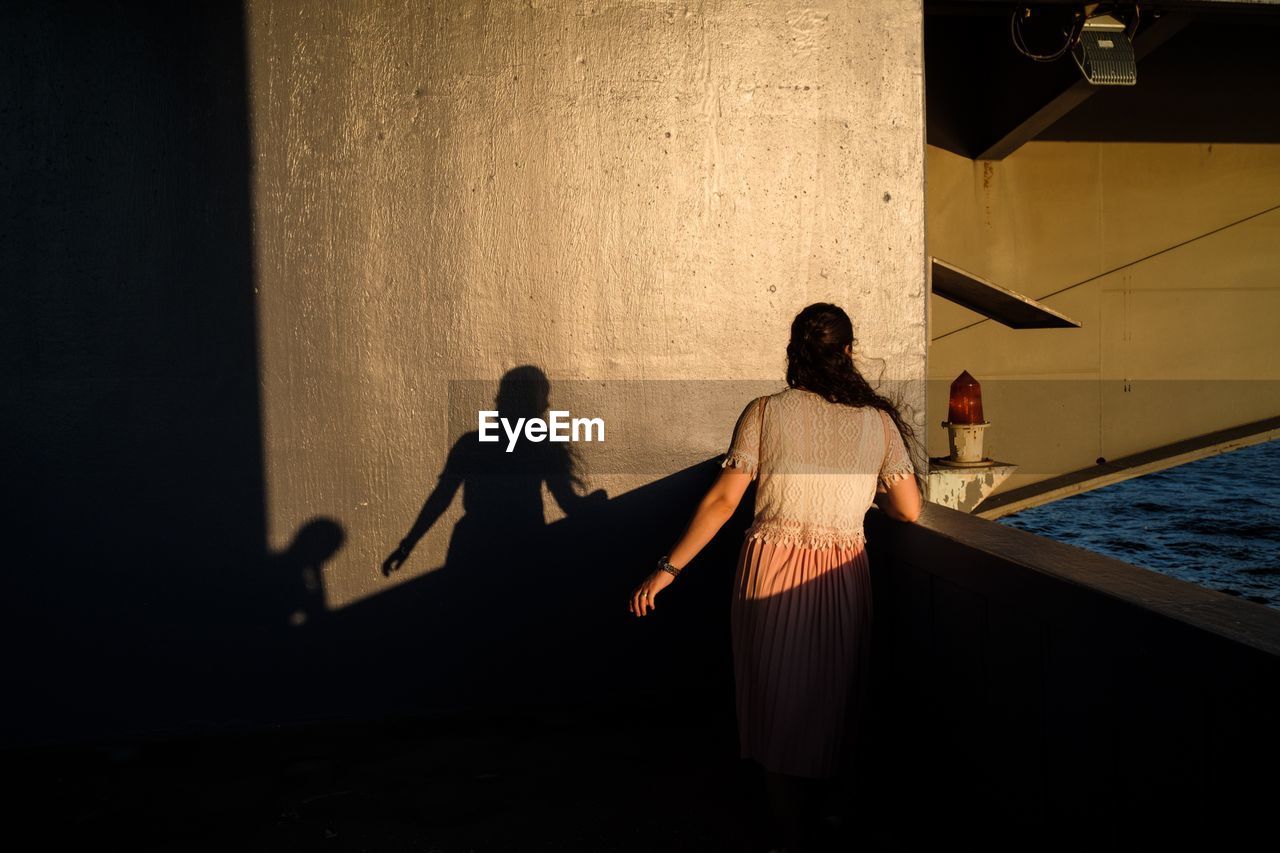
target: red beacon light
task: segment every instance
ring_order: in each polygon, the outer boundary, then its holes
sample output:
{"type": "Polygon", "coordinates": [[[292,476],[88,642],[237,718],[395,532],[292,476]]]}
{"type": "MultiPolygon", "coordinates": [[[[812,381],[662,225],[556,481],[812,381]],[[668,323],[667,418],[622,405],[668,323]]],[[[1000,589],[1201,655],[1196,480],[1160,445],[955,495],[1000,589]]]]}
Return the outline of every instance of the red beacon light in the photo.
{"type": "Polygon", "coordinates": [[[951,385],[949,403],[949,422],[956,424],[978,424],[985,423],[982,407],[981,386],[966,370],[955,379],[951,385]]]}
{"type": "Polygon", "coordinates": [[[948,464],[966,467],[984,467],[994,464],[990,458],[983,456],[983,431],[990,425],[983,415],[980,383],[965,370],[953,381],[950,390],[948,420],[941,423],[949,432],[950,455],[943,461],[948,464]]]}

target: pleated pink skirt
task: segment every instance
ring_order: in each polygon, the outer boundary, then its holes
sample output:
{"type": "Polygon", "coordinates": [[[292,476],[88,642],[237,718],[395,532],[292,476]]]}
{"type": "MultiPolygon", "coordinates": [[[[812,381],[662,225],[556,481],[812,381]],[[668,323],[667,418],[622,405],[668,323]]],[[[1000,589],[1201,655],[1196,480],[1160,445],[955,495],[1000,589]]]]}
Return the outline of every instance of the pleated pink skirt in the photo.
{"type": "Polygon", "coordinates": [[[741,549],[735,575],[731,615],[732,644],[741,757],[755,760],[768,770],[811,778],[830,778],[839,774],[863,725],[866,708],[872,606],[869,567],[865,547],[809,549],[746,538],[741,549]]]}

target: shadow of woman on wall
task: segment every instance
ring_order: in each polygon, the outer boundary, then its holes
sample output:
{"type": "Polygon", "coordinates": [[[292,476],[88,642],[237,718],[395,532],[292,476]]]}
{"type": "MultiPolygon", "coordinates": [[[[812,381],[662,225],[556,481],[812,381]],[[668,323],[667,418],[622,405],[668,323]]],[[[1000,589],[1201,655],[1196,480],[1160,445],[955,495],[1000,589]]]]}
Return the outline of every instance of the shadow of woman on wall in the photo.
{"type": "MultiPolygon", "coordinates": [[[[452,448],[437,481],[406,535],[382,564],[382,573],[389,577],[402,567],[417,544],[449,507],[461,488],[464,514],[452,531],[444,565],[427,574],[432,578],[431,593],[420,616],[450,624],[449,646],[467,656],[467,681],[483,695],[486,682],[505,694],[537,662],[539,642],[550,635],[545,623],[533,629],[552,591],[539,570],[550,557],[544,546],[546,524],[543,485],[568,517],[604,508],[608,498],[602,489],[585,495],[575,456],[568,443],[519,439],[512,448],[500,429],[500,441],[481,442],[478,429],[461,436],[452,448]]],[[[540,368],[528,364],[508,371],[500,381],[494,403],[500,417],[513,424],[519,419],[544,418],[549,409],[550,382],[540,368]]]]}

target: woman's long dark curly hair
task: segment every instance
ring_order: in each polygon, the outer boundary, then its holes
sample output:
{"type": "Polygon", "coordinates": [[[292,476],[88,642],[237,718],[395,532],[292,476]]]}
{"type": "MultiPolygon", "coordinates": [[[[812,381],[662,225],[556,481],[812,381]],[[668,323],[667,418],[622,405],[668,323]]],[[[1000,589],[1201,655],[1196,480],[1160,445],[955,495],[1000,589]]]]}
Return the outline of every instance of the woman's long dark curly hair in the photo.
{"type": "MultiPolygon", "coordinates": [[[[919,444],[914,428],[900,413],[896,404],[874,390],[858,370],[846,349],[855,343],[851,320],[844,310],[831,303],[814,303],[801,310],[793,320],[787,351],[786,381],[789,387],[806,390],[820,395],[831,402],[856,407],[870,406],[886,412],[893,420],[913,460],[920,458],[915,449],[919,444]]],[[[917,469],[917,484],[923,489],[917,469]]]]}

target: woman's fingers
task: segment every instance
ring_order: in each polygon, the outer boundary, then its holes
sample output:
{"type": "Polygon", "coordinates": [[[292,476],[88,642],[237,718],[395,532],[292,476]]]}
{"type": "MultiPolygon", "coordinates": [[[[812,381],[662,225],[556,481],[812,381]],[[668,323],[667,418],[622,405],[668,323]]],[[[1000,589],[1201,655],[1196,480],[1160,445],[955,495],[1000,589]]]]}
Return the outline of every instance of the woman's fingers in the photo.
{"type": "Polygon", "coordinates": [[[651,600],[647,592],[647,587],[641,587],[634,592],[629,603],[629,611],[639,616],[647,615],[648,610],[653,609],[651,600]]]}
{"type": "Polygon", "coordinates": [[[655,599],[657,592],[667,584],[659,584],[655,589],[655,582],[652,576],[634,591],[629,602],[629,611],[641,617],[651,611],[656,610],[655,599]]]}

